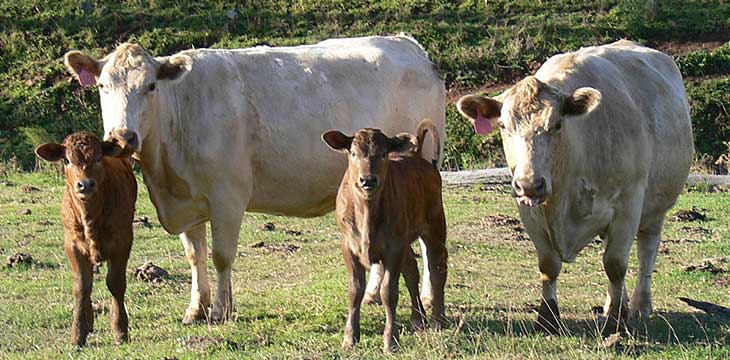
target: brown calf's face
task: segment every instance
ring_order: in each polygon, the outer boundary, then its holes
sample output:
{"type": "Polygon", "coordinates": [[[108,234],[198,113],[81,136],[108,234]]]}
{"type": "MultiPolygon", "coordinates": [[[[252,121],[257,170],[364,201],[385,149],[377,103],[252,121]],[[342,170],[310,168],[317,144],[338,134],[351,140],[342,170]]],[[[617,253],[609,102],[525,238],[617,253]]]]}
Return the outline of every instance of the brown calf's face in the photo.
{"type": "Polygon", "coordinates": [[[324,142],[333,149],[348,154],[348,169],[347,173],[351,181],[366,199],[372,199],[379,191],[386,178],[390,153],[408,151],[415,145],[415,136],[403,132],[392,138],[385,135],[378,129],[367,128],[358,131],[352,136],[348,136],[336,130],[330,130],[322,135],[324,142]]]}
{"type": "Polygon", "coordinates": [[[475,94],[462,97],[457,104],[458,111],[473,122],[476,132],[487,135],[497,124],[500,128],[507,162],[513,177],[512,183],[513,193],[521,205],[536,206],[544,202],[552,191],[551,175],[563,134],[562,126],[594,110],[601,101],[600,91],[590,88],[579,88],[572,94],[564,94],[557,89],[531,76],[516,84],[499,100],[475,94]]]}
{"type": "Polygon", "coordinates": [[[74,196],[82,200],[87,200],[93,197],[99,186],[104,180],[105,173],[102,161],[102,156],[119,157],[129,156],[128,152],[124,153],[118,144],[111,142],[101,142],[95,134],[88,132],[79,132],[68,136],[63,144],[49,143],[39,146],[35,151],[37,155],[47,161],[56,162],[63,160],[67,184],[72,191],[74,196]]]}

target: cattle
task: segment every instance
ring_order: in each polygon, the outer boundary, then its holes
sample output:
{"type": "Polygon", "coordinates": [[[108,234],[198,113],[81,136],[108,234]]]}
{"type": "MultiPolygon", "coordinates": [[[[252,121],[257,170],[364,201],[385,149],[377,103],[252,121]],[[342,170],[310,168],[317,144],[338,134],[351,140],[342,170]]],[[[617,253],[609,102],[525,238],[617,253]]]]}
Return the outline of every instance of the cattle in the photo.
{"type": "Polygon", "coordinates": [[[71,343],[84,347],[89,332],[93,331],[94,316],[91,300],[93,281],[93,267],[104,261],[108,262],[106,285],[112,296],[111,321],[117,344],[128,340],[128,318],[124,301],[126,286],[126,267],[132,246],[133,236],[132,224],[136,201],[137,185],[128,154],[115,142],[102,142],[95,134],[88,132],[80,132],[68,135],[62,144],[48,143],[39,146],[35,151],[38,156],[48,161],[55,162],[63,161],[66,181],[61,210],[64,229],[64,249],[70,261],[74,274],[74,312],[71,333],[71,343]]]}
{"type": "Polygon", "coordinates": [[[419,238],[425,243],[429,260],[430,282],[433,287],[432,317],[438,327],[444,322],[444,289],[447,273],[446,225],[441,193],[441,178],[435,163],[431,163],[421,158],[422,144],[427,131],[435,137],[434,143],[439,144],[437,130],[429,119],[419,123],[416,136],[404,132],[390,138],[377,129],[368,128],[357,131],[353,136],[348,136],[337,130],[328,131],[321,137],[333,150],[347,154],[349,162],[337,195],[336,216],[342,236],[341,249],[350,275],[349,288],[349,308],[343,347],[348,350],[360,340],[360,307],[365,291],[365,269],[376,263],[382,264],[384,272],[380,290],[381,299],[386,309],[386,323],[384,333],[384,351],[393,351],[397,348],[398,330],[394,326],[398,295],[399,276],[403,273],[412,303],[411,323],[418,329],[425,324],[423,305],[419,296],[418,267],[410,245],[419,238]]]}
{"type": "Polygon", "coordinates": [[[584,48],[574,52],[552,56],[533,76],[529,76],[495,98],[474,94],[462,97],[457,103],[458,111],[473,122],[476,131],[485,134],[499,125],[507,162],[512,176],[512,187],[522,221],[537,251],[539,268],[542,275],[542,298],[536,328],[553,333],[562,329],[557,298],[557,281],[563,262],[573,262],[580,250],[600,235],[604,243],[603,266],[610,283],[603,314],[607,317],[605,333],[624,328],[633,320],[647,317],[652,311],[651,280],[666,212],[673,206],[686,181],[693,156],[693,140],[688,101],[680,73],[672,58],[663,53],[623,40],[606,45],[584,48]],[[639,266],[638,281],[629,305],[625,285],[630,250],[635,237],[637,242],[639,266]]]}
{"type": "Polygon", "coordinates": [[[65,53],[65,64],[83,85],[96,84],[99,90],[105,137],[114,139],[134,150],[162,226],[170,233],[180,235],[192,273],[191,301],[183,319],[184,324],[207,319],[215,324],[230,318],[233,305],[231,275],[243,215],[245,211],[301,217],[320,216],[334,209],[338,185],[347,163],[318,140],[322,132],[334,128],[351,131],[366,127],[376,127],[392,133],[415,129],[418,119],[432,118],[439,134],[443,135],[445,124],[445,83],[421,46],[411,38],[400,35],[327,40],[313,45],[290,47],[258,47],[246,49],[194,49],[163,57],[153,57],[139,45],[124,43],[100,61],[77,51],[65,53]],[[212,257],[218,276],[215,298],[209,315],[206,309],[211,304],[207,270],[206,225],[209,221],[212,235],[212,257]]]}

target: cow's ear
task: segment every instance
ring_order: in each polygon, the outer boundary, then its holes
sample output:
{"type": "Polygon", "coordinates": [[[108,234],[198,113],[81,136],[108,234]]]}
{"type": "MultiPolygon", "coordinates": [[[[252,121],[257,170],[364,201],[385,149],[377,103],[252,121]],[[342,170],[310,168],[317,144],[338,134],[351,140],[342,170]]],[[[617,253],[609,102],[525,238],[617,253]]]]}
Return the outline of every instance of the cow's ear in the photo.
{"type": "Polygon", "coordinates": [[[414,135],[404,132],[399,134],[392,138],[388,138],[389,152],[403,152],[414,151],[417,145],[417,139],[414,135]]]}
{"type": "Polygon", "coordinates": [[[57,162],[65,158],[65,146],[55,143],[46,143],[39,146],[34,150],[37,156],[47,161],[52,162],[57,162]]]}
{"type": "Polygon", "coordinates": [[[103,156],[110,157],[115,157],[122,158],[131,156],[131,151],[119,145],[118,141],[103,141],[102,144],[102,152],[103,156]]]}
{"type": "Polygon", "coordinates": [[[592,112],[600,103],[603,95],[596,89],[588,87],[584,87],[576,90],[572,94],[565,97],[562,105],[561,114],[565,116],[580,116],[592,112]]]}
{"type": "Polygon", "coordinates": [[[164,58],[160,61],[160,65],[157,70],[157,80],[166,80],[176,82],[180,81],[192,70],[193,62],[192,58],[186,55],[174,55],[168,58],[164,58]]]}
{"type": "Polygon", "coordinates": [[[500,115],[502,104],[500,101],[477,94],[472,94],[461,97],[457,103],[457,108],[459,112],[473,123],[475,131],[480,134],[485,135],[491,133],[497,124],[500,115]]]}
{"type": "Polygon", "coordinates": [[[348,152],[350,148],[352,143],[353,137],[348,136],[337,130],[331,130],[322,134],[322,139],[331,149],[342,152],[348,152]]]}
{"type": "Polygon", "coordinates": [[[64,63],[68,70],[75,75],[79,82],[83,86],[90,86],[95,85],[97,80],[101,74],[101,70],[105,62],[103,61],[98,61],[79,51],[75,50],[67,52],[64,56],[64,63]]]}

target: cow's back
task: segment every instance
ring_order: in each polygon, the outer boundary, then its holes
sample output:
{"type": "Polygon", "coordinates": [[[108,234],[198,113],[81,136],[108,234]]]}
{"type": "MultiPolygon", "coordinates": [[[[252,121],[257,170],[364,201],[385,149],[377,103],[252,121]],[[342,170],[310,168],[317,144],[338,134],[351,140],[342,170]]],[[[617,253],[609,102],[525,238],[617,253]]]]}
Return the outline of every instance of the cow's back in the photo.
{"type": "MultiPolygon", "coordinates": [[[[188,89],[171,100],[177,105],[169,107],[184,117],[176,122],[181,125],[166,136],[185,140],[191,147],[180,146],[185,153],[169,150],[170,168],[179,182],[186,181],[185,196],[203,199],[223,183],[211,180],[225,178],[234,182],[229,189],[231,201],[244,198],[250,185],[249,211],[295,216],[319,216],[334,209],[336,192],[346,166],[346,160],[329,150],[319,137],[323,132],[335,128],[348,134],[365,127],[379,128],[389,135],[405,132],[413,133],[421,119],[431,118],[441,133],[440,138],[445,139],[445,97],[444,82],[420,45],[406,36],[327,40],[313,45],[279,48],[261,47],[237,50],[191,50],[183,52],[194,59],[193,69],[180,86],[188,89]]],[[[186,228],[185,223],[196,223],[201,206],[170,197],[160,197],[155,202],[159,212],[167,213],[179,223],[169,228],[186,228]],[[165,210],[188,208],[191,221],[178,220],[188,215],[165,210]]],[[[433,154],[427,148],[423,154],[433,154]]]]}

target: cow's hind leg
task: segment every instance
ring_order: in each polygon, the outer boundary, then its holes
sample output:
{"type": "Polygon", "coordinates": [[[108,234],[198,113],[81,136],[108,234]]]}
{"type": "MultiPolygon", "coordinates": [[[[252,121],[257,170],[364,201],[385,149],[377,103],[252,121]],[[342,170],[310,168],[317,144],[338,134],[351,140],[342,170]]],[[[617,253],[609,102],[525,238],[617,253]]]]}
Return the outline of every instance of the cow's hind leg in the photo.
{"type": "Polygon", "coordinates": [[[411,301],[411,323],[414,329],[419,330],[424,328],[426,323],[425,310],[419,294],[419,276],[418,265],[413,250],[407,247],[403,255],[402,272],[408,289],[411,301]]]}
{"type": "Polygon", "coordinates": [[[191,268],[192,277],[191,298],[189,306],[186,310],[183,320],[183,324],[189,324],[206,319],[207,314],[207,310],[210,305],[210,288],[207,269],[208,254],[206,238],[206,225],[203,223],[179,235],[185,250],[186,256],[191,268]]]}
{"type": "Polygon", "coordinates": [[[238,240],[244,210],[248,201],[233,201],[229,193],[219,197],[216,197],[217,201],[211,202],[216,205],[211,211],[212,254],[213,260],[218,276],[216,293],[209,320],[213,323],[220,323],[230,319],[233,310],[232,267],[235,260],[238,240]]]}
{"type": "Polygon", "coordinates": [[[433,299],[433,291],[430,279],[429,260],[428,256],[427,247],[423,239],[419,238],[419,243],[421,250],[421,255],[423,263],[423,272],[421,289],[420,296],[422,302],[424,307],[431,308],[433,299]]]}
{"type": "Polygon", "coordinates": [[[664,221],[664,212],[659,212],[652,215],[649,219],[643,218],[637,237],[637,252],[639,263],[639,269],[637,283],[632,296],[629,316],[631,320],[642,318],[646,318],[652,313],[652,301],[651,286],[656,257],[661,240],[661,232],[664,221]]]}
{"type": "Polygon", "coordinates": [[[117,344],[128,341],[129,340],[128,329],[128,317],[125,306],[124,299],[126,288],[126,273],[127,257],[119,259],[114,259],[109,261],[109,268],[106,279],[106,284],[108,289],[112,295],[112,308],[110,314],[112,328],[115,334],[117,344]]]}
{"type": "Polygon", "coordinates": [[[382,303],[380,296],[380,285],[382,281],[383,275],[383,266],[380,264],[372,264],[370,270],[369,276],[363,299],[363,304],[376,304],[378,305],[382,303]]]}
{"type": "Polygon", "coordinates": [[[443,328],[446,324],[445,307],[445,287],[448,271],[448,251],[446,247],[446,226],[444,214],[441,211],[436,218],[432,221],[428,233],[424,233],[421,237],[426,244],[426,255],[428,259],[429,279],[432,290],[431,310],[433,326],[437,329],[443,328]]]}

